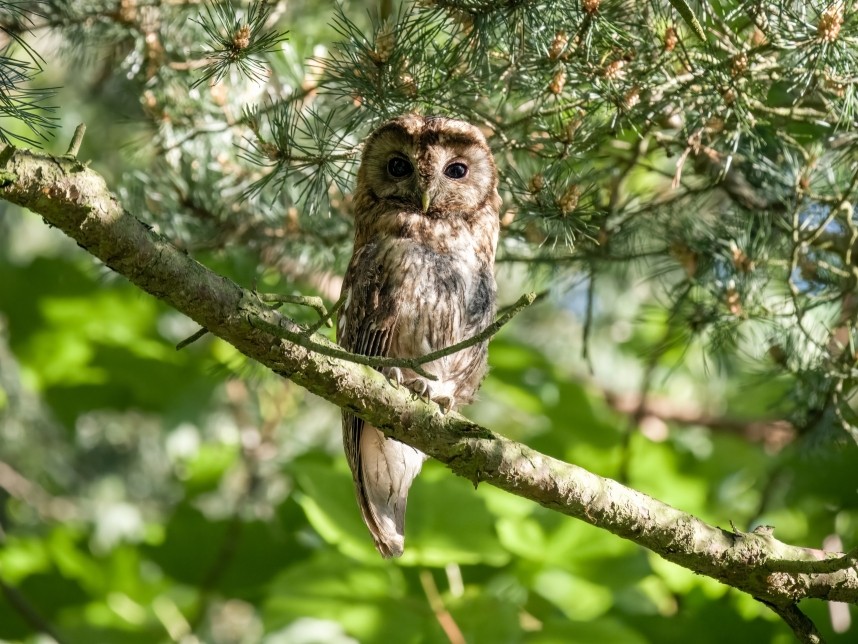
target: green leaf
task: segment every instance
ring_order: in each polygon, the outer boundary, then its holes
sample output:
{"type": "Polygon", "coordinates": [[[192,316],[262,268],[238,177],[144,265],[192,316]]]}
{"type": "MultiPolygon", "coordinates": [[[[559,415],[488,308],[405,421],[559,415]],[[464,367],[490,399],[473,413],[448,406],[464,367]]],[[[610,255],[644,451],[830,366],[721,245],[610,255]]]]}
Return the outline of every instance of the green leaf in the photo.
{"type": "Polygon", "coordinates": [[[214,443],[202,444],[193,456],[181,465],[181,476],[189,495],[193,496],[217,488],[223,476],[239,457],[239,446],[234,444],[214,443]]]}
{"type": "Polygon", "coordinates": [[[0,573],[7,583],[15,584],[28,576],[49,570],[51,566],[50,555],[44,541],[36,537],[23,537],[12,534],[6,538],[0,551],[0,573]]]}
{"type": "Polygon", "coordinates": [[[502,545],[516,556],[537,561],[543,561],[547,553],[546,547],[547,541],[545,534],[539,522],[531,518],[510,518],[500,517],[497,522],[498,535],[502,545]]]}
{"type": "Polygon", "coordinates": [[[479,563],[494,566],[504,565],[509,559],[509,555],[499,542],[494,527],[494,518],[488,510],[484,501],[476,492],[470,482],[455,476],[435,462],[427,462],[423,471],[416,481],[409,495],[406,535],[406,550],[402,559],[403,563],[431,566],[442,566],[452,562],[471,565],[479,563]]]}
{"type": "Polygon", "coordinates": [[[603,586],[575,576],[568,572],[558,569],[550,569],[538,574],[533,583],[533,590],[556,606],[570,619],[576,621],[589,621],[599,617],[607,612],[613,604],[613,594],[603,586]]]}
{"type": "Polygon", "coordinates": [[[649,644],[649,640],[618,619],[608,618],[601,618],[585,622],[576,622],[572,623],[556,620],[550,621],[544,624],[542,629],[525,638],[526,644],[592,644],[596,643],[649,644]]]}
{"type": "MultiPolygon", "coordinates": [[[[427,601],[408,598],[405,578],[395,564],[363,564],[352,559],[330,552],[321,552],[310,560],[294,565],[280,573],[272,583],[271,590],[262,606],[263,619],[267,631],[280,629],[298,619],[309,617],[337,621],[351,635],[363,643],[414,642],[427,641],[425,636],[439,630],[427,601]]],[[[432,638],[428,641],[444,641],[439,638],[432,638]]]]}
{"type": "Polygon", "coordinates": [[[504,597],[491,596],[478,586],[469,586],[461,597],[454,598],[445,593],[444,604],[467,642],[512,642],[520,639],[521,631],[519,620],[520,606],[504,597]]]}
{"type": "MultiPolygon", "coordinates": [[[[285,566],[306,556],[306,551],[298,545],[292,532],[283,532],[274,522],[246,521],[239,519],[215,520],[207,518],[203,513],[187,505],[179,505],[169,519],[163,541],[155,546],[143,546],[142,551],[168,575],[175,580],[193,587],[206,583],[227,593],[256,593],[285,566]]],[[[295,513],[284,514],[280,516],[294,518],[295,513]]],[[[284,505],[292,503],[287,500],[284,505]]]]}

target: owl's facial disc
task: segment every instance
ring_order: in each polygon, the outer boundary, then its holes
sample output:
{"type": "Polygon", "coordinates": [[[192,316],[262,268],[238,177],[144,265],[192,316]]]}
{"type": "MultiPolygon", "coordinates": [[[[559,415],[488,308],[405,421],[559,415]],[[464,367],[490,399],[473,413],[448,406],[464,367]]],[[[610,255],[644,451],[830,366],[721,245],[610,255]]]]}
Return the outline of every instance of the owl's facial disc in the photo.
{"type": "Polygon", "coordinates": [[[496,200],[496,173],[490,151],[482,134],[476,127],[456,120],[405,115],[385,123],[375,131],[365,147],[361,167],[362,179],[378,199],[386,201],[397,208],[405,208],[433,219],[465,216],[494,196],[496,200]]]}

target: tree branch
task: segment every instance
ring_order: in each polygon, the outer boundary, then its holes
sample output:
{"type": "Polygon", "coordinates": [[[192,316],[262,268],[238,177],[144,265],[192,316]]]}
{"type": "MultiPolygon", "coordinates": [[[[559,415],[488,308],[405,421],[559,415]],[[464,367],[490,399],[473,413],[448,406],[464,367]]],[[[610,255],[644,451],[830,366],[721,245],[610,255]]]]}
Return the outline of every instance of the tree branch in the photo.
{"type": "Polygon", "coordinates": [[[798,641],[804,644],[825,644],[825,641],[810,618],[805,615],[795,604],[784,606],[775,605],[768,602],[762,602],[765,604],[781,617],[786,624],[792,629],[798,641]]]}
{"type": "MultiPolygon", "coordinates": [[[[342,408],[348,410],[392,436],[423,451],[447,465],[455,473],[476,483],[485,482],[626,538],[685,568],[714,578],[786,611],[800,599],[811,598],[858,603],[858,567],[850,567],[826,572],[784,571],[784,561],[819,561],[820,551],[783,544],[768,531],[737,533],[712,526],[691,515],[575,465],[565,463],[496,434],[456,413],[438,414],[438,407],[388,383],[384,376],[372,368],[317,353],[265,331],[263,324],[300,333],[298,325],[269,307],[252,292],[205,268],[122,208],[99,175],[75,161],[8,147],[0,149],[0,198],[30,209],[77,241],[79,245],[146,292],[158,297],[257,361],[342,408]]],[[[842,553],[822,553],[823,558],[842,557],[842,553]]]]}

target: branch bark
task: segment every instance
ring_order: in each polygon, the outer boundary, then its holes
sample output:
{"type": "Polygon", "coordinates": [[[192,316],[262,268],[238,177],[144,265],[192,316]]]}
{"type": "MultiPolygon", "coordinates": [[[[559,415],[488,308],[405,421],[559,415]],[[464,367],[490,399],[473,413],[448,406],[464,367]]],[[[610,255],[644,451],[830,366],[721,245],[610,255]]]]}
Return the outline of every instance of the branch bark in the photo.
{"type": "Polygon", "coordinates": [[[649,549],[668,560],[746,592],[792,616],[795,603],[807,597],[858,604],[858,568],[817,568],[785,564],[838,558],[843,562],[843,554],[789,545],[776,540],[768,529],[742,534],[722,529],[641,493],[572,464],[565,463],[496,434],[456,413],[441,416],[437,407],[393,386],[373,368],[318,354],[264,331],[272,325],[298,333],[298,325],[261,302],[256,294],[205,268],[124,209],[99,175],[73,159],[49,156],[8,146],[0,150],[0,198],[32,210],[76,240],[80,246],[151,295],[158,297],[257,361],[342,408],[347,409],[392,436],[423,451],[447,465],[455,473],[476,483],[485,482],[609,531],[649,549]]]}

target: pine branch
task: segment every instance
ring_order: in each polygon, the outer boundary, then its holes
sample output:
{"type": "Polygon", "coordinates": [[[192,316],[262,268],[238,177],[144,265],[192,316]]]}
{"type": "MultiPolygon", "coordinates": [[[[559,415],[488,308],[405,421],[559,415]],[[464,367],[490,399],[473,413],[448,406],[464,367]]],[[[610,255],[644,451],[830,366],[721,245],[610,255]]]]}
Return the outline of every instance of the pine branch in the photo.
{"type": "MultiPolygon", "coordinates": [[[[628,539],[675,563],[743,591],[777,608],[784,615],[795,616],[791,607],[803,597],[858,604],[858,568],[854,566],[828,572],[784,572],[784,562],[819,561],[819,551],[785,544],[774,538],[770,530],[741,533],[712,526],[691,515],[613,481],[548,456],[496,434],[456,413],[438,414],[436,407],[393,385],[373,369],[318,354],[259,329],[254,320],[300,332],[299,326],[257,300],[254,294],[199,264],[129,213],[109,191],[101,176],[71,160],[7,147],[0,152],[0,198],[32,210],[76,240],[80,246],[145,291],[166,302],[257,361],[338,406],[352,412],[396,439],[414,446],[446,464],[455,473],[476,483],[485,482],[628,539]]],[[[842,553],[822,553],[825,558],[843,557],[842,553]]]]}
{"type": "Polygon", "coordinates": [[[28,43],[24,36],[33,26],[33,16],[38,15],[41,2],[33,2],[34,7],[25,9],[13,3],[0,3],[0,39],[9,41],[0,46],[0,115],[24,126],[25,134],[15,127],[7,127],[5,119],[0,127],[0,141],[8,143],[14,140],[34,145],[48,140],[52,130],[58,127],[58,119],[50,114],[57,109],[45,103],[55,95],[55,88],[36,88],[28,86],[33,78],[43,71],[44,60],[28,43]],[[24,59],[8,55],[13,42],[23,53],[24,59]]]}
{"type": "Polygon", "coordinates": [[[260,57],[264,54],[272,52],[287,36],[286,32],[266,31],[266,24],[273,8],[263,0],[256,0],[246,12],[238,12],[231,2],[218,3],[213,6],[204,5],[205,13],[196,22],[202,26],[208,38],[210,50],[207,54],[207,60],[199,63],[204,68],[204,72],[196,82],[195,86],[212,80],[216,82],[222,79],[231,67],[235,67],[245,76],[251,79],[264,77],[267,67],[260,57]]]}

